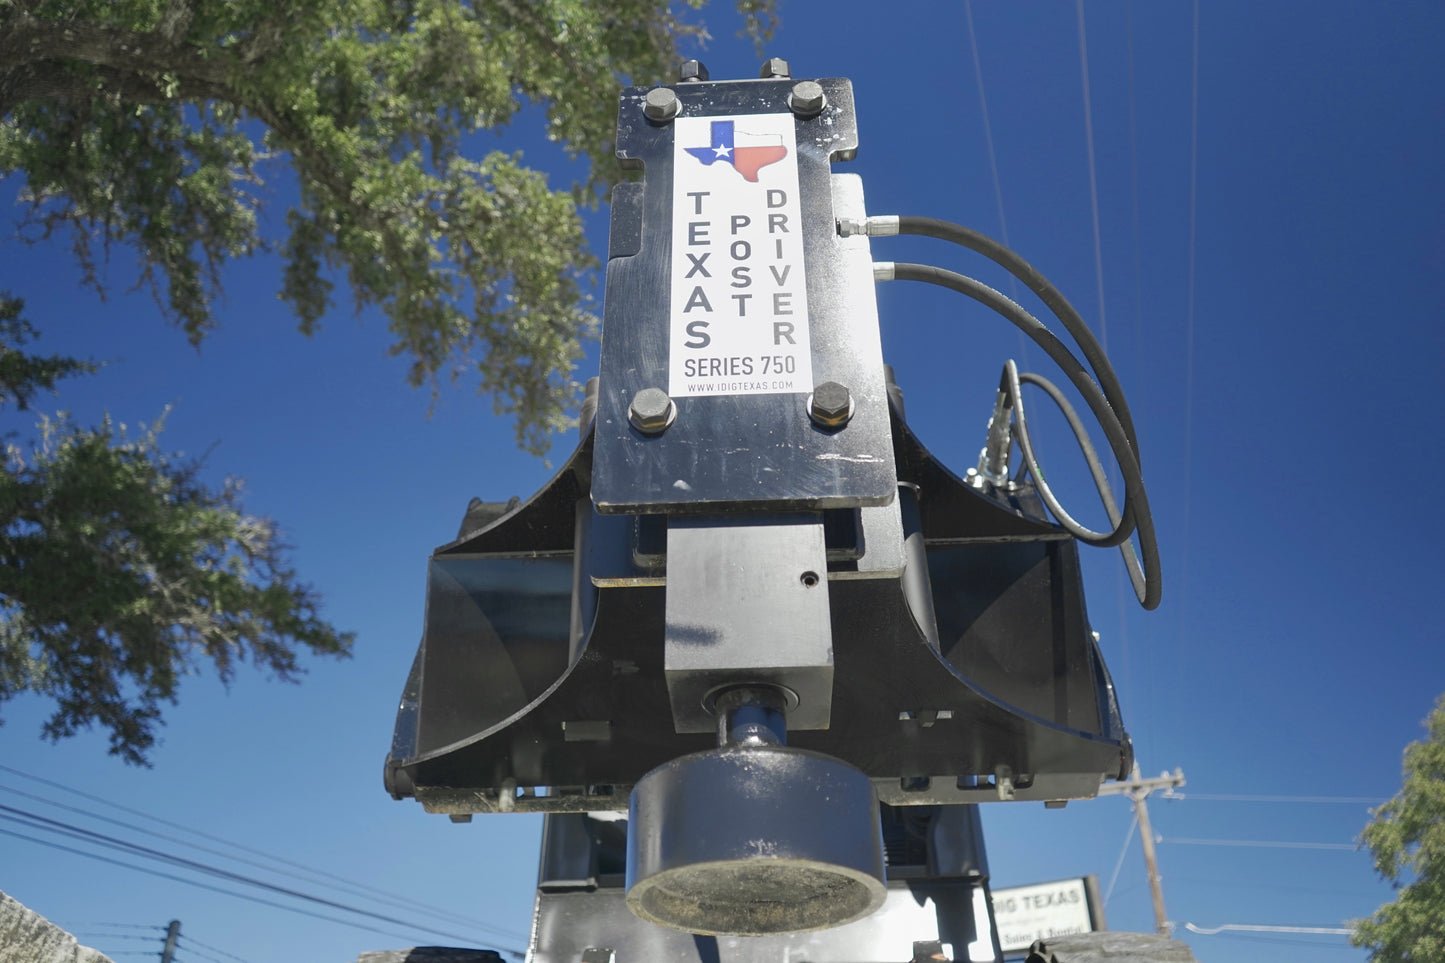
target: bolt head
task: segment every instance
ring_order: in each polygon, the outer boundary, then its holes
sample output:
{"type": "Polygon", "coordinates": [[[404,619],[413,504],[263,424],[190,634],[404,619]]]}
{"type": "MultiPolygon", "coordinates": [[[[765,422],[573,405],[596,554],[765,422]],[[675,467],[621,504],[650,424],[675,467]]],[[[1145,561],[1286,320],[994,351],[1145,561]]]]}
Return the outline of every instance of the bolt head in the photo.
{"type": "Polygon", "coordinates": [[[809,401],[809,414],[815,423],[827,428],[837,428],[846,424],[853,414],[853,403],[849,390],[838,382],[828,381],[816,386],[809,401]]]}
{"type": "Polygon", "coordinates": [[[814,81],[803,81],[794,85],[791,92],[789,102],[790,109],[796,114],[807,117],[816,115],[822,112],[827,102],[822,86],[814,81]]]}
{"type": "Polygon", "coordinates": [[[657,388],[646,388],[636,393],[629,409],[629,420],[636,429],[645,434],[659,434],[672,424],[676,417],[676,405],[665,392],[657,388]]]}
{"type": "Polygon", "coordinates": [[[764,61],[760,70],[760,77],[764,79],[785,79],[791,77],[789,63],[785,59],[775,57],[764,61]]]}
{"type": "Polygon", "coordinates": [[[679,82],[698,82],[707,81],[711,78],[708,69],[701,61],[693,59],[682,62],[679,66],[677,76],[679,82]]]}
{"type": "Polygon", "coordinates": [[[680,103],[674,91],[664,87],[658,87],[648,91],[644,100],[644,113],[647,118],[656,122],[666,122],[674,118],[680,111],[680,103]]]}

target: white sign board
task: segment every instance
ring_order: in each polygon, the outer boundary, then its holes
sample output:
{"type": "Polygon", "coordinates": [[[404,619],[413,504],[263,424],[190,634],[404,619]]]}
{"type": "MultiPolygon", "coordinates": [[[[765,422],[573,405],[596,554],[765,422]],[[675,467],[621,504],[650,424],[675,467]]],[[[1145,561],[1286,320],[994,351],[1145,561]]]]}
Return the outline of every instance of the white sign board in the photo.
{"type": "Polygon", "coordinates": [[[1027,949],[1037,940],[1092,931],[1094,927],[1085,877],[991,891],[994,915],[1002,949],[1005,953],[1027,949]]]}
{"type": "Polygon", "coordinates": [[[680,118],[674,122],[673,210],[668,393],[675,398],[694,396],[801,393],[813,390],[795,132],[792,113],[680,118]]]}

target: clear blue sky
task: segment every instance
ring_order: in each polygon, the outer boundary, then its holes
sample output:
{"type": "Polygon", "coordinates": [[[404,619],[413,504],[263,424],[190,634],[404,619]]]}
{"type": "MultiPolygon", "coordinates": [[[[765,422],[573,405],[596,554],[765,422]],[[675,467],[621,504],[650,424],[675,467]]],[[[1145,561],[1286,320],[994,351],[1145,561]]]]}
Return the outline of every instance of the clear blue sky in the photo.
{"type": "MultiPolygon", "coordinates": [[[[1347,849],[1206,845],[1181,840],[1351,845],[1366,819],[1367,803],[1229,802],[1209,795],[1386,798],[1399,787],[1400,755],[1445,684],[1437,605],[1445,527],[1437,507],[1445,293],[1445,9],[1438,4],[1212,0],[1199,19],[1197,155],[1191,155],[1193,12],[1190,2],[1090,1],[1085,22],[1100,240],[1096,262],[1078,14],[1074,3],[976,1],[972,11],[999,181],[995,190],[964,4],[791,3],[769,52],[790,59],[796,76],[849,76],[855,83],[861,139],[858,161],[872,212],[942,216],[1000,236],[1007,239],[1069,295],[1106,341],[1134,407],[1165,563],[1164,607],[1138,611],[1114,553],[1088,552],[1088,601],[1145,774],[1182,766],[1195,798],[1152,804],[1169,919],[1184,922],[1337,926],[1389,898],[1364,854],[1347,849]]],[[[66,248],[0,240],[0,285],[22,294],[45,333],[39,347],[115,360],[99,376],[67,384],[55,404],[92,423],[106,410],[131,425],[170,406],[167,447],[208,456],[208,472],[246,478],[248,508],[280,522],[300,570],[325,596],[329,618],[359,634],[354,660],[315,662],[302,686],[281,686],[245,671],[228,692],[203,674],[186,680],[149,771],[110,759],[98,734],[52,746],[37,739],[47,706],[27,698],[6,705],[0,755],[4,765],[492,925],[524,946],[535,877],[539,819],[501,815],[461,826],[385,796],[380,780],[395,704],[420,634],[426,555],[453,535],[468,498],[531,494],[550,470],[514,449],[511,429],[465,389],[444,389],[430,418],[428,394],[407,389],[378,319],[338,311],[307,341],[277,299],[278,264],[262,257],[228,271],[220,329],[197,354],[130,285],[132,252],[112,252],[110,301],[81,290],[66,248]]],[[[281,911],[0,836],[0,888],[58,921],[162,926],[177,917],[186,936],[250,962],[352,960],[360,951],[448,940],[373,921],[387,936],[281,911]]],[[[959,471],[975,460],[1004,358],[1050,373],[1007,324],[948,292],[880,287],[885,356],[896,368],[916,431],[959,471]]],[[[1094,873],[1108,885],[1131,823],[1126,801],[1112,797],[1051,812],[1027,803],[984,810],[995,886],[1094,873]]],[[[1186,935],[1200,961],[1364,960],[1342,937],[1186,935]]],[[[1125,858],[1106,911],[1114,929],[1150,930],[1153,918],[1136,840],[1125,858]]],[[[1043,424],[1042,457],[1067,502],[1101,523],[1077,456],[1057,423],[1043,424]]],[[[754,76],[757,62],[721,6],[708,15],[717,38],[703,55],[715,78],[754,76]]],[[[941,242],[878,241],[874,257],[958,267],[1008,289],[1007,280],[941,242]]],[[[158,932],[109,928],[118,940],[77,924],[86,941],[124,961],[159,950],[158,932]]],[[[0,770],[0,784],[135,822],[140,819],[0,770]]],[[[1,791],[0,802],[131,838],[136,834],[1,791]]],[[[500,140],[549,165],[556,157],[533,129],[500,140]]],[[[361,898],[268,874],[266,878],[348,904],[361,898]]],[[[605,249],[605,211],[590,223],[595,247],[605,249]]],[[[273,225],[291,188],[277,180],[273,225]]],[[[368,905],[416,921],[421,911],[368,905]]]]}

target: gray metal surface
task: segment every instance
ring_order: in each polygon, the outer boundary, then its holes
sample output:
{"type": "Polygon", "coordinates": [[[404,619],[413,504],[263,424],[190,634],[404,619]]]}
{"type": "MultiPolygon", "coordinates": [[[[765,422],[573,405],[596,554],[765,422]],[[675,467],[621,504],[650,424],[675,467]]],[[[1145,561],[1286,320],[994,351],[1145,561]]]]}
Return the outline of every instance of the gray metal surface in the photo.
{"type": "Polygon", "coordinates": [[[627,898],[628,908],[646,921],[692,933],[746,935],[805,932],[849,923],[876,910],[884,900],[884,867],[877,800],[869,780],[853,767],[819,754],[774,745],[713,750],[676,759],[648,773],[633,789],[629,814],[627,898]]]}
{"type": "Polygon", "coordinates": [[[716,731],[716,719],[707,704],[709,695],[726,685],[767,682],[789,692],[788,723],[790,729],[826,729],[829,725],[834,674],[823,524],[818,514],[679,517],[668,521],[665,649],[664,666],[676,730],[683,733],[716,731]]]}
{"type": "MultiPolygon", "coordinates": [[[[831,380],[847,386],[856,406],[854,416],[842,430],[825,430],[810,421],[805,403],[812,384],[795,393],[676,397],[677,419],[664,433],[648,437],[631,426],[628,409],[638,390],[667,384],[670,312],[670,275],[673,207],[673,123],[649,121],[642,112],[647,88],[626,88],[619,111],[618,152],[625,166],[643,170],[641,184],[623,185],[614,203],[605,299],[593,500],[603,513],[663,511],[707,512],[740,505],[793,509],[887,504],[897,490],[867,237],[838,238],[830,163],[853,156],[857,145],[851,86],[845,79],[820,80],[829,105],[817,116],[795,119],[813,384],[831,380]]],[[[674,88],[682,117],[725,117],[786,112],[794,81],[778,78],[720,83],[684,83],[674,88]]]]}

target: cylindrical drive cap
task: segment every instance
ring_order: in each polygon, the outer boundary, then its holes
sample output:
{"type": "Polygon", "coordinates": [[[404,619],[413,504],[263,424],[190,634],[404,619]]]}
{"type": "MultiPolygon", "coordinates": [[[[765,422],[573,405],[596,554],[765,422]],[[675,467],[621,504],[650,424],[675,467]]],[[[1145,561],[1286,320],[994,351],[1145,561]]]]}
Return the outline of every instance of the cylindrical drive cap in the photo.
{"type": "Polygon", "coordinates": [[[880,907],[886,896],[878,801],[870,780],[859,770],[833,757],[774,745],[713,750],[682,757],[652,770],[635,785],[630,803],[626,900],[630,910],[642,919],[677,930],[706,935],[763,935],[824,929],[857,920],[880,907]]]}

